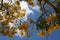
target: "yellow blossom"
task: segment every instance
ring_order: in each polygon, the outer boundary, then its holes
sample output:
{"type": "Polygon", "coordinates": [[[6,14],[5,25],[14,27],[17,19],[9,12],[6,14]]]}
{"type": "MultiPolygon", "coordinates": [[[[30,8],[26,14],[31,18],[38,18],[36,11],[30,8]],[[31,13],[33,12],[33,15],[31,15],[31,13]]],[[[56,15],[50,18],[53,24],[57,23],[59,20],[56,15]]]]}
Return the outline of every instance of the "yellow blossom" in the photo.
{"type": "Polygon", "coordinates": [[[54,13],[50,14],[50,17],[54,18],[56,15],[57,14],[52,14],[54,13]]]}
{"type": "Polygon", "coordinates": [[[41,31],[36,35],[41,36],[46,36],[46,32],[42,31],[41,31]]]}
{"type": "Polygon", "coordinates": [[[7,19],[10,17],[8,15],[4,15],[4,18],[7,19]]]}
{"type": "Polygon", "coordinates": [[[28,23],[23,23],[22,25],[18,27],[20,30],[24,29],[22,30],[28,31],[29,27],[28,23]]]}
{"type": "Polygon", "coordinates": [[[15,4],[16,7],[19,7],[20,6],[20,2],[18,1],[16,1],[15,4]]]}
{"type": "Polygon", "coordinates": [[[20,30],[20,35],[25,36],[26,34],[25,30],[20,30]]]}
{"type": "Polygon", "coordinates": [[[57,23],[56,26],[55,25],[54,29],[57,30],[59,29],[59,25],[57,23]]]}
{"type": "Polygon", "coordinates": [[[44,1],[45,0],[40,1],[43,3],[44,1]]]}
{"type": "Polygon", "coordinates": [[[9,3],[3,3],[3,6],[7,8],[11,7],[10,6],[9,3]]]}
{"type": "Polygon", "coordinates": [[[51,26],[49,27],[47,32],[49,33],[47,34],[50,34],[55,30],[54,27],[55,26],[51,26]]]}
{"type": "Polygon", "coordinates": [[[25,13],[19,13],[18,12],[17,17],[21,17],[20,18],[25,16],[25,13]]]}
{"type": "Polygon", "coordinates": [[[3,32],[2,35],[4,36],[8,35],[8,32],[3,32]]]}
{"type": "Polygon", "coordinates": [[[2,24],[7,25],[8,23],[8,21],[6,20],[2,22],[2,24]]]}
{"type": "Polygon", "coordinates": [[[12,34],[8,34],[9,37],[12,38],[15,36],[12,34]]]}
{"type": "Polygon", "coordinates": [[[28,0],[29,5],[34,6],[34,4],[33,0],[28,0]]]}
{"type": "Polygon", "coordinates": [[[50,18],[49,16],[47,19],[46,17],[46,21],[51,22],[52,20],[51,16],[50,18]]]}

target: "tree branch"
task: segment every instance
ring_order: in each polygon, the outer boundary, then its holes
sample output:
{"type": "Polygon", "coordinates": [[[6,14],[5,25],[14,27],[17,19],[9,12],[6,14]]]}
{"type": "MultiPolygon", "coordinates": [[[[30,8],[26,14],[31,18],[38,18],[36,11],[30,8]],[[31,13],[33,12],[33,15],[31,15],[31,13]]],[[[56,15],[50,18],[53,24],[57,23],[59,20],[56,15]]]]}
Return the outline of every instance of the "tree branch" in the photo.
{"type": "Polygon", "coordinates": [[[60,11],[59,9],[49,2],[50,1],[45,0],[45,2],[51,6],[52,7],[53,7],[56,13],[59,13],[60,11]]]}

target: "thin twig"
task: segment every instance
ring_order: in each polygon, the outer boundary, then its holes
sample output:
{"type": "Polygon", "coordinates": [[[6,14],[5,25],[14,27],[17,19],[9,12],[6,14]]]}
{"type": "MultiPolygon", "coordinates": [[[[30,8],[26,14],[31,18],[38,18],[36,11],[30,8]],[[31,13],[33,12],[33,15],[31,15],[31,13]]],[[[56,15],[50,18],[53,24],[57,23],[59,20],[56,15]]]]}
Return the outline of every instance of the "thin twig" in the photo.
{"type": "Polygon", "coordinates": [[[46,0],[45,1],[46,3],[50,5],[50,6],[54,8],[55,12],[58,13],[58,9],[52,4],[48,1],[46,0]]]}
{"type": "Polygon", "coordinates": [[[1,10],[3,6],[3,0],[1,0],[1,10]]]}

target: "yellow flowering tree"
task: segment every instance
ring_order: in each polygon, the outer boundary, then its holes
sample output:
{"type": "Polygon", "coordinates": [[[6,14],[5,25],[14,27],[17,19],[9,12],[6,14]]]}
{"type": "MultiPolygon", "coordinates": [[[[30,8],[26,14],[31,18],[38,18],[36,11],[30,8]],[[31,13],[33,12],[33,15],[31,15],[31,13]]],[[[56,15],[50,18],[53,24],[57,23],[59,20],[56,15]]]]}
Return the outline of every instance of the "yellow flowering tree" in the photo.
{"type": "MultiPolygon", "coordinates": [[[[55,7],[54,3],[51,3],[50,0],[38,0],[39,3],[40,3],[41,8],[40,8],[42,10],[42,15],[39,17],[38,21],[36,22],[37,30],[40,30],[43,31],[44,30],[44,31],[47,34],[48,33],[48,34],[51,34],[55,30],[59,29],[60,26],[60,23],[59,23],[60,21],[59,20],[60,20],[60,17],[59,14],[60,14],[60,5],[59,5],[60,3],[59,3],[60,1],[59,0],[56,1],[56,0],[54,2],[57,3],[57,6],[55,7]],[[56,13],[50,13],[50,14],[48,14],[46,13],[48,10],[45,9],[44,7],[45,3],[46,3],[51,6],[51,7],[54,8],[54,9],[56,13]],[[46,14],[47,17],[43,17],[46,14]],[[57,1],[59,1],[57,2],[57,1]],[[41,5],[42,5],[42,6],[41,5]]],[[[45,36],[45,35],[40,33],[39,31],[38,35],[44,35],[45,36]],[[40,33],[40,34],[39,34],[40,33]]]]}
{"type": "MultiPolygon", "coordinates": [[[[5,36],[10,36],[8,37],[13,38],[15,34],[17,34],[21,36],[25,36],[29,37],[32,35],[28,33],[28,31],[30,27],[29,23],[27,22],[23,22],[20,20],[18,20],[18,19],[26,17],[26,9],[23,8],[22,10],[20,2],[22,0],[13,0],[15,2],[12,2],[12,0],[7,0],[9,2],[4,2],[4,0],[0,0],[0,23],[1,21],[0,29],[0,33],[5,36]],[[20,23],[17,27],[18,22],[20,22],[20,23]]],[[[34,30],[39,30],[39,33],[36,34],[39,36],[46,36],[46,33],[50,34],[55,30],[59,29],[60,23],[60,15],[59,17],[60,13],[60,8],[59,10],[60,4],[59,6],[60,3],[59,3],[60,1],[58,0],[59,2],[57,2],[57,7],[54,6],[53,3],[50,3],[50,0],[37,0],[37,5],[42,8],[39,9],[43,12],[42,13],[37,21],[38,22],[34,22],[34,20],[30,18],[27,18],[27,19],[30,23],[31,25],[32,23],[36,24],[36,29],[34,30]],[[45,13],[48,12],[50,10],[45,10],[44,6],[46,3],[52,7],[52,9],[53,7],[56,13],[57,14],[54,13],[49,13],[51,14],[47,13],[49,14],[45,13]],[[44,16],[44,13],[46,16],[47,17],[42,17],[44,16]],[[41,30],[41,31],[40,32],[40,30],[41,30]]],[[[23,0],[27,2],[29,6],[34,6],[34,0],[23,0]]],[[[55,2],[55,1],[54,0],[54,2],[55,2]]]]}

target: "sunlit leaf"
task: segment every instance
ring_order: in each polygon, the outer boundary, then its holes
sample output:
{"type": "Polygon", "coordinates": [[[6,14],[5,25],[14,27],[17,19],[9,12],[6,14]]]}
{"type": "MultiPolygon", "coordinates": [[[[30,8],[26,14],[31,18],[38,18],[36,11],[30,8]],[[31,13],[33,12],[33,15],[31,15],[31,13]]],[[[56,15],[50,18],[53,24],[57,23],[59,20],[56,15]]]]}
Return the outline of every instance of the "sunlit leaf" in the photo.
{"type": "Polygon", "coordinates": [[[56,14],[52,14],[54,13],[50,14],[50,17],[54,18],[55,16],[56,18],[56,14]]]}
{"type": "Polygon", "coordinates": [[[36,35],[41,36],[46,36],[46,32],[42,31],[41,31],[36,35]]]}
{"type": "Polygon", "coordinates": [[[12,34],[8,34],[9,37],[12,38],[15,36],[12,34]]]}
{"type": "Polygon", "coordinates": [[[18,27],[20,30],[24,29],[22,30],[28,31],[29,27],[28,23],[23,23],[22,25],[18,27]]]}

